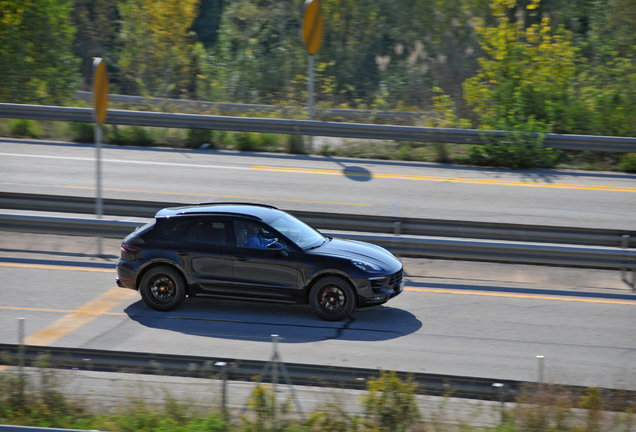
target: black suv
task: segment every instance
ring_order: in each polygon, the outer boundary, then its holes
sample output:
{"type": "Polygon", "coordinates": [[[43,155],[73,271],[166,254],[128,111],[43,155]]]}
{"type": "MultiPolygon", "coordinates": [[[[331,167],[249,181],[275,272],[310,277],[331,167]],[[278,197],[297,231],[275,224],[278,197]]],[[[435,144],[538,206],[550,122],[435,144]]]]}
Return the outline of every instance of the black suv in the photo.
{"type": "Polygon", "coordinates": [[[403,267],[400,261],[388,251],[378,246],[363,242],[335,239],[327,237],[290,214],[270,206],[233,203],[221,203],[162,209],[157,213],[154,221],[136,230],[124,239],[121,248],[121,256],[117,263],[117,286],[138,290],[146,304],[156,310],[165,311],[177,308],[186,295],[310,304],[315,313],[324,320],[336,321],[346,318],[355,308],[382,304],[403,291],[403,267]]]}

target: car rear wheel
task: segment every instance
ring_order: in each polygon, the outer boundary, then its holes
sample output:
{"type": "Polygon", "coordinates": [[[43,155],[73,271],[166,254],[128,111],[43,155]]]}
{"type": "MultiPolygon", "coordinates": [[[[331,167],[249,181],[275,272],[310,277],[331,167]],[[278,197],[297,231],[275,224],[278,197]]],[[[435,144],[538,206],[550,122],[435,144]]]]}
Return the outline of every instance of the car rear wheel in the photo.
{"type": "Polygon", "coordinates": [[[185,297],[185,285],[183,279],[179,273],[171,267],[165,266],[159,266],[149,270],[142,279],[139,291],[145,303],[150,307],[159,311],[168,311],[176,308],[182,303],[185,297]]]}
{"type": "Polygon", "coordinates": [[[321,319],[329,321],[338,321],[344,319],[349,316],[354,309],[356,303],[354,293],[348,283],[337,277],[328,277],[317,282],[310,292],[310,304],[313,310],[321,319]]]}

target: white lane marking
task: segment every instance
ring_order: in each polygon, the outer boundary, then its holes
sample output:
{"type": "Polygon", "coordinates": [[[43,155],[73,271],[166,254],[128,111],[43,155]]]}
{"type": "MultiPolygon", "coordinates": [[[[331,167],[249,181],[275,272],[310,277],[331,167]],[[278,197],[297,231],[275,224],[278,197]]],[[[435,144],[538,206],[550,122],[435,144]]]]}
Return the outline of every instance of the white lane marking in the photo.
{"type": "MultiPolygon", "coordinates": [[[[169,163],[163,162],[141,161],[117,160],[107,159],[102,159],[102,162],[137,164],[153,165],[172,166],[179,166],[197,168],[220,169],[249,170],[249,167],[235,167],[229,166],[207,165],[180,163],[169,163]]],[[[4,153],[0,153],[0,156],[8,156],[30,158],[55,159],[62,160],[87,161],[94,162],[95,158],[68,157],[60,156],[35,155],[4,153]]]]}

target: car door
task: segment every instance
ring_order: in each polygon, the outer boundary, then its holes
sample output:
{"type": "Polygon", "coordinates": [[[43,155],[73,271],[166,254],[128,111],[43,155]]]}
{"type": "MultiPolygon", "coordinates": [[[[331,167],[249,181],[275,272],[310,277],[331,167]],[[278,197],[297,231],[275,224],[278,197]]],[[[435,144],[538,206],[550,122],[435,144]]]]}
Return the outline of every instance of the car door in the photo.
{"type": "Polygon", "coordinates": [[[233,286],[232,275],[233,256],[229,254],[228,245],[231,234],[231,221],[222,218],[206,217],[204,218],[192,218],[185,237],[175,252],[180,257],[185,270],[198,293],[217,295],[228,295],[233,286]]]}
{"type": "Polygon", "coordinates": [[[261,223],[234,220],[234,226],[236,245],[233,266],[234,290],[246,297],[264,298],[282,301],[295,301],[301,294],[301,280],[300,267],[295,258],[297,252],[286,243],[284,239],[277,239],[274,230],[261,223]],[[274,242],[276,239],[282,244],[284,249],[278,252],[267,249],[267,244],[274,242]],[[257,230],[262,242],[250,238],[249,230],[253,232],[257,230]]]}

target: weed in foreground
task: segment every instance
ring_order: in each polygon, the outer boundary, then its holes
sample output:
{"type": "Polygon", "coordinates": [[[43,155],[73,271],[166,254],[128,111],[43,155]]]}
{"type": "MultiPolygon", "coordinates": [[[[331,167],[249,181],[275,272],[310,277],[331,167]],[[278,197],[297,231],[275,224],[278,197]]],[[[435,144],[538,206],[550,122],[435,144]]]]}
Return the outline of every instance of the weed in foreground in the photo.
{"type": "MultiPolygon", "coordinates": [[[[195,410],[193,404],[175,399],[167,393],[157,399],[157,391],[151,392],[152,398],[136,397],[127,399],[117,408],[98,413],[92,412],[81,402],[69,400],[62,392],[60,382],[54,371],[47,367],[49,359],[41,356],[37,374],[24,378],[15,373],[0,373],[0,423],[32,426],[129,432],[296,432],[332,431],[337,432],[480,432],[630,432],[636,427],[634,404],[625,394],[610,394],[599,389],[589,388],[584,396],[573,394],[555,385],[534,386],[524,389],[513,404],[507,404],[501,424],[495,427],[479,427],[470,425],[448,413],[446,406],[449,398],[442,398],[440,404],[422,415],[415,396],[416,385],[410,378],[402,379],[394,372],[382,372],[378,378],[367,383],[367,393],[361,397],[362,413],[353,415],[346,412],[342,403],[328,403],[314,410],[302,420],[292,412],[292,400],[288,398],[280,400],[270,386],[258,384],[250,396],[245,415],[225,421],[223,415],[213,409],[195,410]]],[[[16,364],[12,359],[2,358],[3,364],[16,364]]]]}

